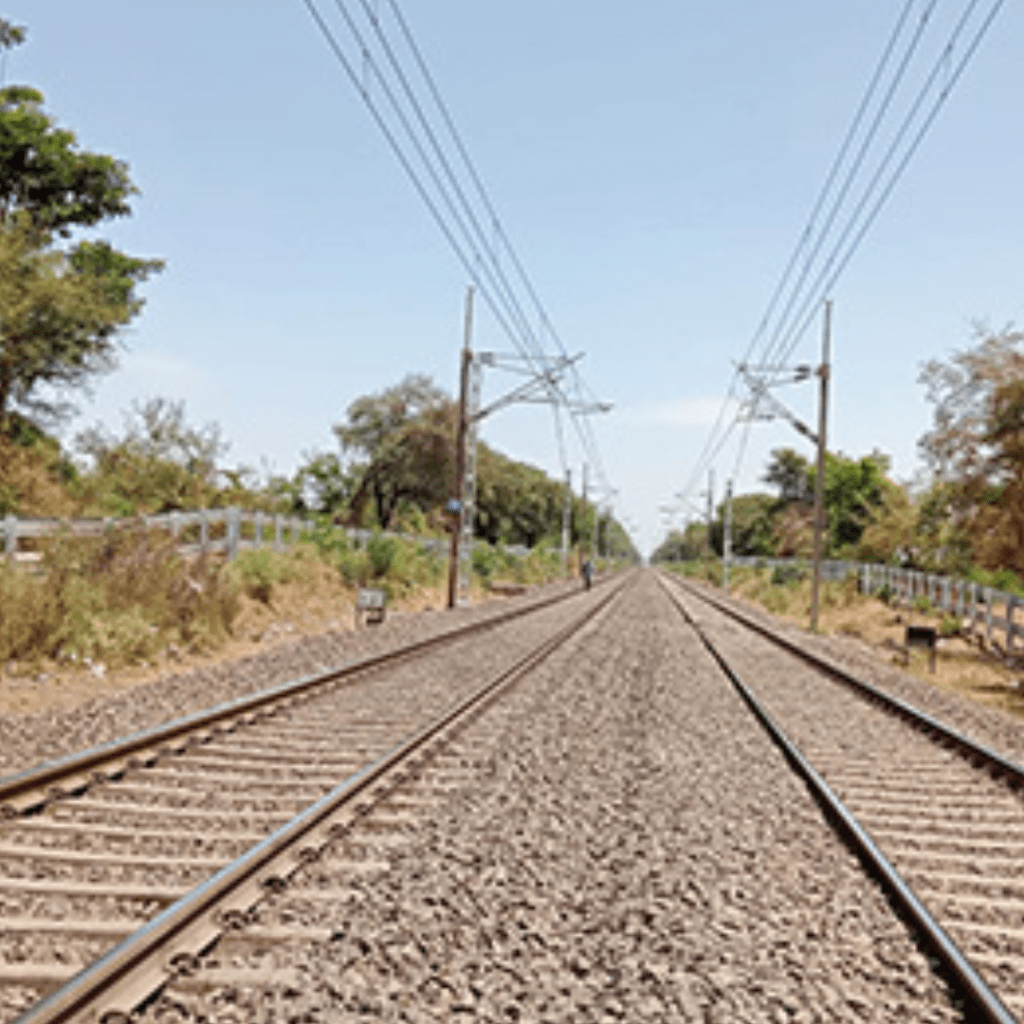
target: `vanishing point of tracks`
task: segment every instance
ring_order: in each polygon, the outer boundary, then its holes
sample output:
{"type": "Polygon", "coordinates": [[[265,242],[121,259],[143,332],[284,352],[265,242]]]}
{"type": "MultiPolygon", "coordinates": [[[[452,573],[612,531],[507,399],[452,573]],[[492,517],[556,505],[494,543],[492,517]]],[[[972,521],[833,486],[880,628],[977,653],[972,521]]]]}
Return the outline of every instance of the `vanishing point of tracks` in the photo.
{"type": "Polygon", "coordinates": [[[127,1019],[134,1008],[173,977],[187,973],[199,953],[242,921],[262,896],[282,885],[296,869],[354,831],[376,806],[388,805],[373,817],[372,829],[403,828],[396,791],[429,763],[459,775],[459,763],[443,763],[451,740],[507,687],[529,672],[601,610],[622,586],[616,581],[569,600],[547,598],[403,648],[246,698],[0,781],[0,1020],[48,1021],[91,1020],[106,1024],[127,1019]]]}
{"type": "Polygon", "coordinates": [[[827,811],[964,997],[969,1019],[1009,1022],[1024,1014],[1024,770],[923,713],[853,677],[841,666],[808,652],[731,604],[715,599],[706,590],[662,579],[681,612],[827,811]],[[768,663],[783,667],[767,672],[768,663]]]}

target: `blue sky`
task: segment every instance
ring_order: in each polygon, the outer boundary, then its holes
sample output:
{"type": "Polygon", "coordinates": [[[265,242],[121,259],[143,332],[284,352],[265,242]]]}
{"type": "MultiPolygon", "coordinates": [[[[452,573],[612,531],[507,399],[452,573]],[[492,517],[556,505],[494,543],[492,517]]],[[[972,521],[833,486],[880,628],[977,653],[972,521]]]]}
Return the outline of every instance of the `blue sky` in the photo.
{"type": "MultiPolygon", "coordinates": [[[[515,3],[406,0],[403,9],[510,236],[569,352],[586,352],[581,369],[593,392],[616,407],[593,424],[618,515],[629,519],[641,548],[651,549],[663,533],[661,507],[688,482],[738,357],[750,342],[895,19],[897,5],[876,0],[703,3],[663,0],[629,5],[598,0],[519,0],[515,3]]],[[[120,370],[102,381],[67,433],[98,420],[116,428],[132,401],[158,395],[185,400],[191,421],[217,421],[231,446],[227,461],[291,473],[306,452],[333,446],[331,430],[352,400],[418,371],[455,390],[467,274],[448,247],[299,0],[8,0],[0,14],[29,28],[29,43],[8,55],[6,78],[42,89],[49,110],[89,148],[124,158],[141,190],[133,217],[101,232],[132,253],[167,259],[167,271],[146,286],[147,308],[126,336],[120,370]]],[[[896,476],[910,478],[930,412],[916,379],[920,363],[967,345],[976,319],[997,327],[1024,320],[1021,244],[1024,233],[1024,140],[1015,128],[1024,11],[1010,3],[1001,13],[874,228],[834,290],[834,389],[829,446],[859,456],[877,447],[893,456],[896,476]]],[[[502,412],[484,424],[483,437],[510,455],[560,471],[550,411],[530,404],[502,412]]],[[[805,444],[784,422],[756,425],[739,470],[738,489],[754,489],[771,447],[805,444]]],[[[475,341],[480,349],[509,349],[497,323],[480,303],[475,341]]],[[[785,394],[800,415],[814,419],[814,389],[806,384],[785,394]]],[[[737,465],[732,441],[715,462],[719,482],[737,465]]],[[[817,358],[817,324],[797,347],[800,361],[817,358]]],[[[959,8],[937,5],[936,35],[959,8]]],[[[516,383],[490,377],[489,395],[516,383]]],[[[577,482],[582,453],[569,445],[577,482]]]]}

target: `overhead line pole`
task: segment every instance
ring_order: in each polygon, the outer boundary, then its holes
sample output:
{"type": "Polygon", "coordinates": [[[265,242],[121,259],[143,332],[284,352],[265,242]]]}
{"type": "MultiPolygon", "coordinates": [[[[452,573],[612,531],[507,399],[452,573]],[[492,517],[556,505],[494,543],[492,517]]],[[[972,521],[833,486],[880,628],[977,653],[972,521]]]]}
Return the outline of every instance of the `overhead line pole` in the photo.
{"type": "Polygon", "coordinates": [[[565,479],[565,487],[562,518],[561,541],[561,554],[562,574],[566,575],[568,571],[568,557],[569,547],[572,499],[571,482],[571,470],[566,468],[565,479]]]}
{"type": "Polygon", "coordinates": [[[584,462],[582,466],[582,483],[580,537],[580,544],[577,570],[581,572],[584,559],[584,549],[586,540],[587,494],[587,464],[584,462]]]}
{"type": "Polygon", "coordinates": [[[459,405],[456,442],[452,513],[448,579],[448,608],[456,607],[458,596],[460,541],[463,530],[465,511],[463,497],[466,456],[466,437],[468,426],[468,393],[472,354],[471,348],[474,290],[472,284],[467,291],[464,322],[464,344],[461,356],[459,405]]]}
{"type": "Polygon", "coordinates": [[[729,579],[732,550],[732,479],[726,481],[723,533],[723,581],[722,585],[725,592],[729,593],[729,579]]]}
{"type": "Polygon", "coordinates": [[[707,509],[706,518],[707,527],[706,532],[706,541],[709,559],[713,558],[712,533],[712,527],[714,515],[714,470],[712,466],[708,471],[707,509]]]}
{"type": "Polygon", "coordinates": [[[826,446],[827,413],[830,360],[831,299],[825,302],[822,344],[822,361],[818,371],[820,381],[819,418],[817,440],[817,465],[815,479],[814,508],[814,554],[810,616],[810,627],[813,633],[818,631],[819,597],[823,543],[824,519],[823,498],[826,446]]]}

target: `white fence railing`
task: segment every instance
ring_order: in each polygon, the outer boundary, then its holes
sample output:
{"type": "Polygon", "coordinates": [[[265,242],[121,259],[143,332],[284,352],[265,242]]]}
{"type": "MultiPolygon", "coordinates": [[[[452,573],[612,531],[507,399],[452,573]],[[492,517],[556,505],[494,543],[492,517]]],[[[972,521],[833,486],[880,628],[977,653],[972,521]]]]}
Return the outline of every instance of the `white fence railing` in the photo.
{"type": "Polygon", "coordinates": [[[99,536],[108,530],[131,525],[167,531],[175,538],[183,538],[177,549],[186,556],[217,552],[225,553],[232,561],[241,550],[272,545],[279,550],[315,527],[312,519],[242,510],[236,507],[175,512],[126,518],[116,517],[70,519],[5,517],[0,522],[5,558],[12,563],[37,561],[39,552],[23,550],[21,542],[66,533],[73,536],[99,536]]]}
{"type": "MultiPolygon", "coordinates": [[[[1024,621],[1018,621],[1016,612],[1024,606],[1024,598],[989,586],[947,576],[893,566],[834,560],[822,560],[822,578],[835,580],[843,579],[854,573],[858,576],[862,593],[875,594],[887,588],[896,602],[911,607],[917,600],[926,599],[931,606],[958,618],[964,631],[1001,656],[1014,659],[1024,657],[1024,621]]],[[[735,564],[748,566],[765,565],[771,567],[800,565],[810,571],[810,563],[801,559],[761,558],[745,556],[733,558],[735,564]]]]}
{"type": "MultiPolygon", "coordinates": [[[[188,557],[209,553],[224,553],[230,561],[242,550],[271,546],[279,550],[315,529],[315,520],[308,518],[242,510],[236,507],[229,508],[173,512],[145,516],[67,519],[45,518],[22,518],[10,515],[0,519],[0,532],[4,555],[10,563],[33,563],[41,558],[39,550],[24,550],[21,541],[38,539],[63,533],[80,536],[98,536],[119,526],[140,525],[152,529],[161,529],[180,539],[178,551],[188,557]]],[[[385,531],[382,535],[418,543],[424,549],[443,554],[448,550],[448,537],[417,537],[385,531]]],[[[363,548],[374,535],[374,530],[338,527],[356,547],[363,548]]],[[[509,545],[504,549],[520,557],[528,555],[529,549],[519,545],[509,545]]]]}

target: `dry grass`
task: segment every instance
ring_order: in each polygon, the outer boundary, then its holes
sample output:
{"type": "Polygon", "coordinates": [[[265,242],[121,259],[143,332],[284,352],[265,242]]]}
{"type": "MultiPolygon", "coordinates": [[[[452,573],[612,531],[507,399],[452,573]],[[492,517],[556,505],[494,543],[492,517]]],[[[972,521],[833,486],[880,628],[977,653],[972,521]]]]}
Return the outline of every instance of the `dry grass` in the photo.
{"type": "MultiPolygon", "coordinates": [[[[907,665],[903,664],[903,643],[907,625],[930,625],[941,628],[942,614],[892,608],[878,599],[859,595],[854,580],[841,584],[829,584],[824,587],[819,612],[819,631],[825,634],[853,638],[882,662],[899,666],[916,677],[940,688],[958,693],[1008,712],[1024,716],[1024,699],[1019,688],[1020,674],[959,636],[939,637],[935,673],[930,671],[927,651],[912,648],[907,665]]],[[[804,628],[809,626],[810,585],[806,582],[772,587],[766,574],[748,573],[737,580],[733,593],[761,606],[783,620],[804,628]]]]}
{"type": "MultiPolygon", "coordinates": [[[[99,672],[47,659],[0,673],[0,715],[22,715],[45,711],[73,710],[91,699],[117,693],[173,673],[233,661],[317,635],[335,631],[354,631],[356,589],[345,583],[336,569],[312,558],[302,563],[302,570],[286,582],[276,582],[269,603],[242,593],[230,636],[215,649],[189,649],[182,646],[168,648],[152,659],[99,672]]],[[[408,614],[446,607],[446,587],[436,585],[419,587],[389,601],[389,609],[408,614]]],[[[473,603],[491,599],[483,590],[473,588],[473,603]]]]}

